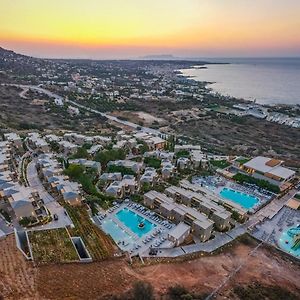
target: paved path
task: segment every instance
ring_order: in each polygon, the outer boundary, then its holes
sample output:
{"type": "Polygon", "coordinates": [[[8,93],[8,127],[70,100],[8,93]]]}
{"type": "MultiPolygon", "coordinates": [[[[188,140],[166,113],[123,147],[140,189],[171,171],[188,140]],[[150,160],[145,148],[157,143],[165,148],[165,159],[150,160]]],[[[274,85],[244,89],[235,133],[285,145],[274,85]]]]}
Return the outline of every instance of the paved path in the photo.
{"type": "Polygon", "coordinates": [[[0,238],[6,235],[10,234],[14,232],[14,230],[12,224],[11,226],[7,225],[7,223],[0,215],[0,238]]]}
{"type": "MultiPolygon", "coordinates": [[[[195,253],[198,252],[206,252],[210,253],[232,241],[238,237],[238,236],[242,235],[247,231],[247,227],[245,225],[241,225],[226,233],[221,233],[217,234],[215,238],[206,242],[203,242],[185,246],[172,248],[159,249],[159,257],[177,257],[182,255],[195,253]]],[[[149,255],[147,252],[142,255],[147,258],[149,255]]]]}
{"type": "Polygon", "coordinates": [[[57,221],[53,220],[53,221],[45,225],[37,226],[33,228],[34,230],[43,229],[59,228],[71,225],[72,223],[69,217],[65,214],[65,210],[45,189],[40,179],[39,179],[37,171],[35,165],[35,161],[33,160],[28,164],[27,171],[27,175],[28,181],[30,186],[36,190],[37,190],[40,196],[43,200],[45,205],[50,212],[52,216],[55,214],[59,217],[57,221]]]}

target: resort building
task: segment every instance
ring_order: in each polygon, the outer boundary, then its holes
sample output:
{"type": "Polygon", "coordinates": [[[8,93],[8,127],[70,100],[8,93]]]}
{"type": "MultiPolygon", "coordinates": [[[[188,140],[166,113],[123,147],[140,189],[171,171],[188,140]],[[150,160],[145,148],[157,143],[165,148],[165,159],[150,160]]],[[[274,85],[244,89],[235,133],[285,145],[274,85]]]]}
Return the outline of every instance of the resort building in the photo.
{"type": "Polygon", "coordinates": [[[82,146],[85,142],[85,136],[81,134],[78,134],[73,132],[71,133],[65,133],[63,139],[64,137],[64,140],[74,144],[82,146]]]}
{"type": "Polygon", "coordinates": [[[29,146],[38,151],[44,153],[46,153],[50,151],[48,144],[38,133],[33,132],[28,134],[28,142],[29,146]]]}
{"type": "Polygon", "coordinates": [[[147,167],[149,168],[146,168],[144,173],[141,177],[140,179],[140,183],[147,183],[152,184],[158,180],[158,175],[155,168],[147,167]]]}
{"type": "Polygon", "coordinates": [[[19,150],[21,150],[23,147],[23,143],[21,137],[17,134],[13,132],[12,133],[8,133],[4,134],[4,139],[8,141],[12,144],[12,146],[19,150]]]}
{"type": "Polygon", "coordinates": [[[178,153],[180,151],[186,151],[191,152],[193,150],[201,151],[201,146],[199,145],[175,145],[174,150],[175,153],[178,153]]]}
{"type": "Polygon", "coordinates": [[[208,159],[206,154],[205,154],[200,150],[192,150],[191,153],[191,158],[192,164],[194,168],[205,167],[208,165],[208,159]]]}
{"type": "Polygon", "coordinates": [[[136,173],[140,173],[141,172],[143,168],[143,164],[141,163],[130,160],[115,160],[117,161],[112,161],[108,162],[107,166],[119,166],[124,167],[130,169],[134,172],[136,173]]]}
{"type": "Polygon", "coordinates": [[[121,198],[134,194],[138,191],[139,187],[138,183],[133,175],[124,175],[123,179],[120,181],[115,181],[110,184],[105,190],[106,194],[113,196],[117,198],[121,198]]]}
{"type": "Polygon", "coordinates": [[[98,143],[104,146],[105,145],[107,145],[111,143],[112,142],[112,138],[109,136],[104,136],[96,135],[98,136],[93,136],[94,142],[98,143]]]}
{"type": "Polygon", "coordinates": [[[191,232],[202,241],[206,241],[210,238],[214,223],[214,222],[208,219],[207,217],[191,207],[186,206],[182,204],[176,203],[173,199],[169,197],[164,194],[152,190],[145,194],[144,195],[144,204],[150,208],[156,210],[160,214],[172,221],[176,224],[183,222],[191,227],[191,232]]]}
{"type": "Polygon", "coordinates": [[[0,172],[7,171],[9,170],[9,164],[11,160],[11,156],[10,155],[11,151],[11,147],[9,142],[5,141],[1,142],[0,143],[0,172]]]}
{"type": "Polygon", "coordinates": [[[189,168],[191,166],[191,162],[189,158],[185,157],[181,157],[177,159],[177,168],[182,170],[183,169],[189,168]]]}
{"type": "Polygon", "coordinates": [[[215,202],[214,203],[214,198],[210,198],[205,195],[207,194],[198,193],[174,186],[170,186],[165,190],[165,194],[173,198],[177,202],[195,208],[206,215],[209,218],[215,222],[215,226],[220,230],[223,230],[229,227],[229,223],[231,218],[231,213],[227,211],[223,206],[219,205],[215,202]]]}
{"type": "Polygon", "coordinates": [[[38,173],[45,183],[47,188],[51,190],[51,193],[59,197],[63,200],[74,206],[81,204],[82,199],[80,191],[80,186],[77,182],[69,181],[68,176],[63,175],[63,170],[60,166],[57,160],[53,159],[51,155],[44,155],[38,159],[36,166],[37,166],[38,173]]]}
{"type": "Polygon", "coordinates": [[[93,160],[81,159],[73,159],[68,161],[70,162],[68,163],[73,164],[77,164],[83,166],[87,169],[92,169],[96,170],[99,175],[101,172],[101,166],[100,162],[92,161],[93,160]]]}
{"type": "Polygon", "coordinates": [[[113,149],[122,149],[126,147],[127,145],[127,141],[123,140],[119,141],[117,141],[117,143],[113,145],[113,149]]]}
{"type": "Polygon", "coordinates": [[[155,151],[151,151],[145,152],[143,156],[146,157],[150,157],[157,158],[162,160],[173,161],[174,159],[174,152],[170,152],[166,151],[157,150],[155,151]]]}
{"type": "Polygon", "coordinates": [[[31,188],[22,186],[17,182],[13,182],[11,179],[7,178],[4,173],[0,173],[0,208],[4,210],[15,217],[19,220],[26,217],[32,217],[36,218],[41,217],[48,214],[47,213],[43,205],[43,202],[38,193],[38,192],[31,188]]]}
{"type": "Polygon", "coordinates": [[[68,156],[69,155],[75,154],[77,150],[78,146],[77,145],[72,143],[68,141],[63,140],[59,142],[58,142],[60,149],[59,149],[63,154],[68,156]]]}
{"type": "Polygon", "coordinates": [[[104,173],[98,178],[101,180],[105,182],[121,181],[122,179],[122,173],[118,172],[113,172],[115,173],[104,173]]]}
{"type": "Polygon", "coordinates": [[[151,150],[160,150],[165,148],[166,142],[167,141],[157,136],[155,136],[148,134],[144,132],[138,132],[134,134],[134,136],[137,140],[141,140],[145,142],[151,150]]]}
{"type": "Polygon", "coordinates": [[[289,169],[282,166],[283,161],[266,157],[259,156],[252,159],[241,166],[241,170],[247,174],[255,178],[265,180],[272,184],[280,187],[281,188],[292,179],[295,177],[295,171],[289,169]]]}
{"type": "Polygon", "coordinates": [[[171,230],[168,234],[168,240],[172,242],[176,247],[183,243],[190,233],[191,227],[185,224],[186,223],[181,222],[171,230]]]}
{"type": "Polygon", "coordinates": [[[103,146],[98,144],[96,145],[94,145],[89,149],[86,151],[91,155],[95,155],[98,151],[103,150],[103,146]]]}
{"type": "Polygon", "coordinates": [[[172,176],[173,176],[175,170],[175,166],[169,161],[162,161],[161,165],[162,169],[161,170],[161,174],[163,179],[167,179],[171,177],[172,176]]]}
{"type": "Polygon", "coordinates": [[[61,139],[62,138],[58,136],[53,134],[49,134],[49,135],[44,136],[45,140],[50,143],[53,142],[59,142],[61,139]]]}
{"type": "MultiPolygon", "coordinates": [[[[180,186],[185,189],[188,190],[192,191],[198,194],[198,197],[207,201],[210,201],[210,203],[221,204],[226,209],[230,211],[230,212],[234,211],[239,214],[240,219],[246,219],[247,217],[247,211],[238,204],[220,197],[215,194],[207,189],[204,188],[199,185],[193,184],[186,180],[181,180],[180,182],[180,186]]],[[[217,216],[214,217],[217,218],[217,216]]]]}

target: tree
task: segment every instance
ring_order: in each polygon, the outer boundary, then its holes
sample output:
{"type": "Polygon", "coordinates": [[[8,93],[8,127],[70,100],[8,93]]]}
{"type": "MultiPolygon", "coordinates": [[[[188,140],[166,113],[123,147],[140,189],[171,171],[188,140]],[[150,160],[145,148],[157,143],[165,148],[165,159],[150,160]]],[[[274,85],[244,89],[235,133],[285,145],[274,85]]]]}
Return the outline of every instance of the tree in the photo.
{"type": "Polygon", "coordinates": [[[144,141],[139,140],[137,141],[140,146],[139,145],[139,150],[140,154],[144,154],[144,153],[149,151],[149,147],[148,146],[144,141]]]}
{"type": "Polygon", "coordinates": [[[161,160],[156,158],[151,157],[148,157],[144,158],[144,164],[145,162],[146,166],[151,167],[157,169],[159,169],[161,165],[161,160]]]}
{"type": "Polygon", "coordinates": [[[95,160],[101,163],[102,166],[106,166],[109,161],[118,160],[122,160],[126,158],[126,154],[124,150],[122,149],[113,149],[111,150],[106,150],[98,152],[95,157],[95,160]]]}
{"type": "Polygon", "coordinates": [[[138,300],[154,300],[154,290],[152,286],[149,283],[141,281],[137,281],[139,282],[135,282],[133,288],[132,292],[133,294],[133,299],[138,300]]]}
{"type": "Polygon", "coordinates": [[[49,144],[51,149],[53,152],[57,152],[58,153],[60,148],[60,144],[59,146],[58,142],[54,141],[51,141],[49,144]]]}
{"type": "Polygon", "coordinates": [[[237,211],[233,211],[231,216],[234,220],[239,221],[240,220],[240,216],[238,212],[237,211]]]}
{"type": "Polygon", "coordinates": [[[78,179],[80,175],[84,173],[85,169],[83,166],[76,164],[70,164],[68,168],[64,170],[64,173],[74,179],[78,179]]]}
{"type": "Polygon", "coordinates": [[[81,148],[78,148],[75,154],[70,157],[74,159],[84,158],[88,158],[89,155],[87,149],[83,147],[79,147],[81,148]]]}
{"type": "Polygon", "coordinates": [[[184,297],[188,295],[188,291],[183,286],[177,285],[176,286],[170,287],[168,289],[167,295],[169,300],[176,300],[187,299],[184,297]]]}
{"type": "Polygon", "coordinates": [[[126,175],[133,175],[137,174],[131,169],[123,166],[110,165],[107,169],[106,171],[109,173],[120,173],[123,175],[121,176],[126,175]]]}

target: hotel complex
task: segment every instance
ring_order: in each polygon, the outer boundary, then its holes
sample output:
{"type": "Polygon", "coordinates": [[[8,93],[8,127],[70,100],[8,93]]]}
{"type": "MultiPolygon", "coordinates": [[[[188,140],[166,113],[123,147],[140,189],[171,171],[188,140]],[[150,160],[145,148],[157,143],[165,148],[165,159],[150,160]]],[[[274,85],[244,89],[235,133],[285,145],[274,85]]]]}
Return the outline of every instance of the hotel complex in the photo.
{"type": "Polygon", "coordinates": [[[295,171],[289,169],[282,166],[283,161],[265,157],[259,156],[252,159],[246,163],[242,165],[242,170],[246,172],[247,174],[252,176],[255,178],[265,180],[272,184],[280,187],[281,188],[289,181],[295,177],[295,171]]]}

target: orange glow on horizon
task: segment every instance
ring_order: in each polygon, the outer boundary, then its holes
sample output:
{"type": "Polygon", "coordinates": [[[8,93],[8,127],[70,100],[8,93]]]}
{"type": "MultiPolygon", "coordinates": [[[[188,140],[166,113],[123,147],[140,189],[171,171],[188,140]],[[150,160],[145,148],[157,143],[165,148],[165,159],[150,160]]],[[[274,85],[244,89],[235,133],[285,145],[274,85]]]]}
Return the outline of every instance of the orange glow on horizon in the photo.
{"type": "Polygon", "coordinates": [[[298,32],[300,25],[300,3],[294,0],[289,0],[276,4],[272,1],[246,0],[242,1],[234,0],[221,1],[217,0],[206,1],[194,0],[166,0],[162,1],[156,0],[89,0],[85,1],[67,0],[38,1],[34,0],[20,1],[2,0],[0,14],[0,45],[26,45],[30,52],[30,46],[80,47],[89,50],[104,48],[142,49],[146,51],[146,48],[161,50],[169,49],[175,52],[185,50],[200,54],[206,51],[226,52],[231,51],[235,52],[243,50],[263,51],[273,49],[283,52],[292,49],[300,54],[300,36],[298,32]]]}

